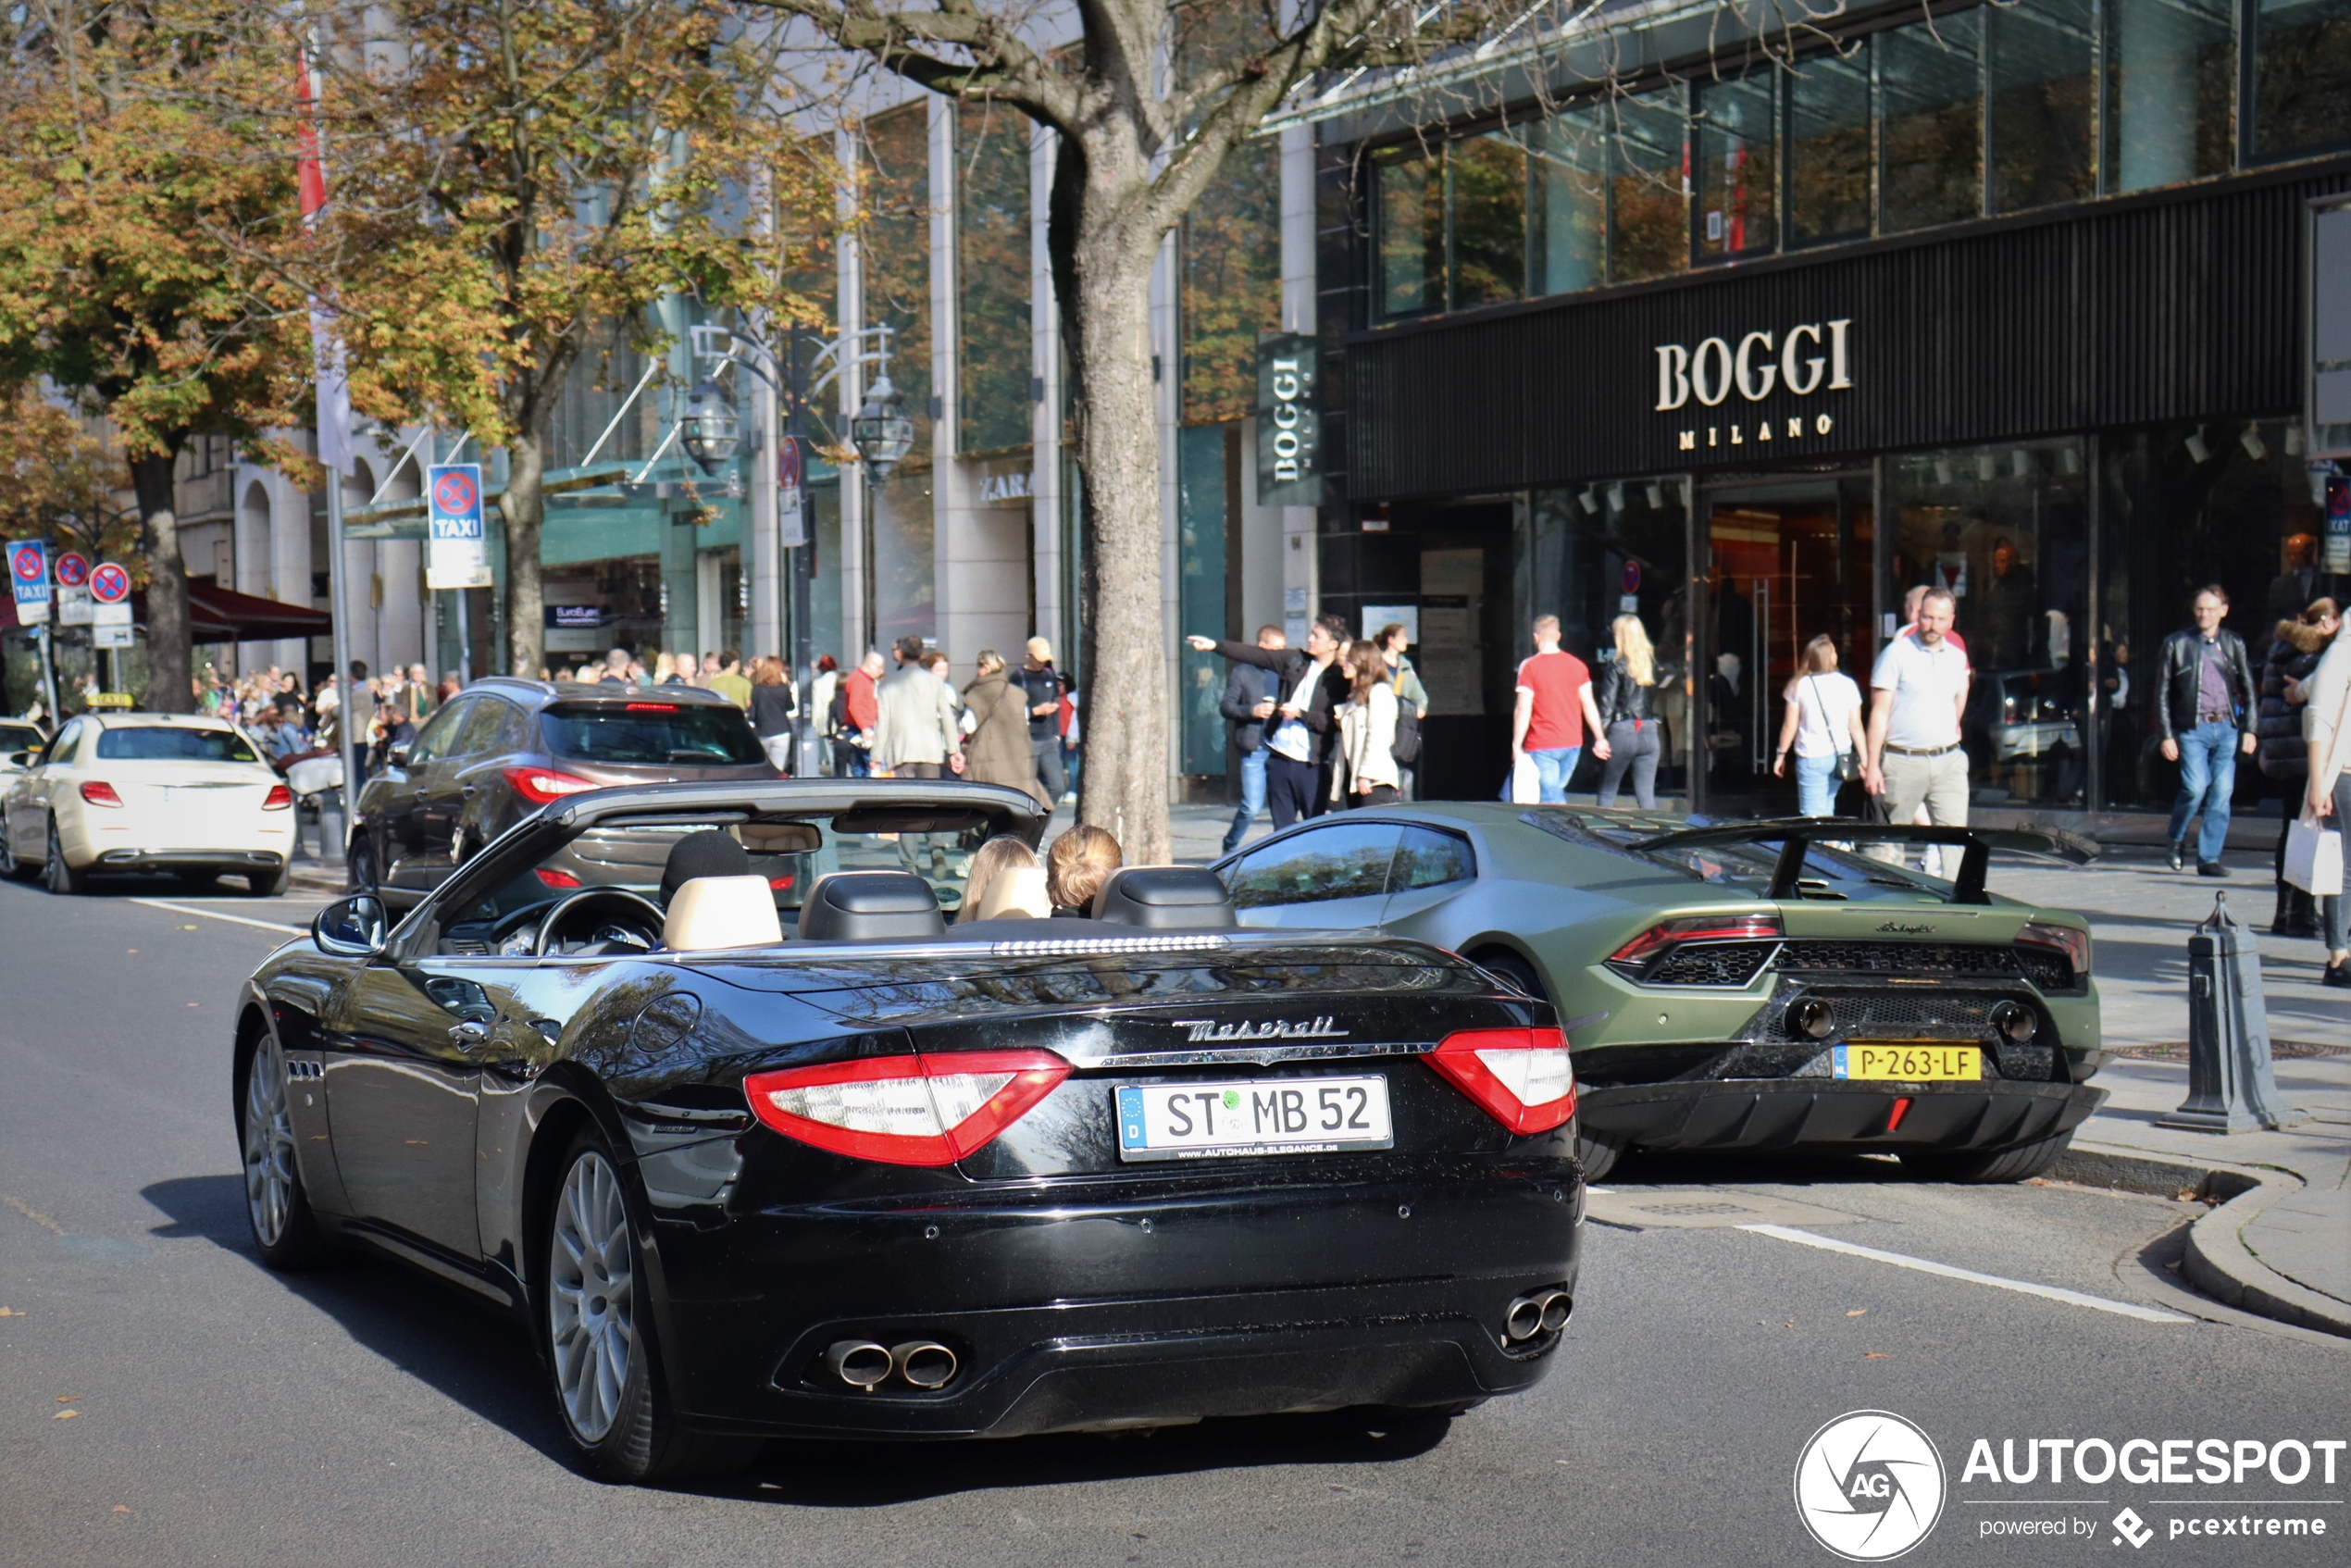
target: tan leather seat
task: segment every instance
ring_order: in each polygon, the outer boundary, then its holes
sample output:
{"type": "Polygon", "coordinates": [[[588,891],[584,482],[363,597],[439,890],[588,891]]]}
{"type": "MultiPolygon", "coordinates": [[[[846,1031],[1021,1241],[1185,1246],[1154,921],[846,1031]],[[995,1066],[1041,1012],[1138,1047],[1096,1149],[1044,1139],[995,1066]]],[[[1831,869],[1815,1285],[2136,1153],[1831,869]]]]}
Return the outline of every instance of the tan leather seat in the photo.
{"type": "Polygon", "coordinates": [[[767,946],[782,942],[783,935],[772,891],[765,877],[753,875],[698,877],[683,882],[670,898],[664,927],[664,945],[672,952],[697,952],[767,946]]]}
{"type": "Polygon", "coordinates": [[[1050,918],[1052,914],[1045,869],[1038,866],[1013,866],[999,872],[985,890],[979,902],[970,917],[975,921],[1009,917],[1050,918]]]}

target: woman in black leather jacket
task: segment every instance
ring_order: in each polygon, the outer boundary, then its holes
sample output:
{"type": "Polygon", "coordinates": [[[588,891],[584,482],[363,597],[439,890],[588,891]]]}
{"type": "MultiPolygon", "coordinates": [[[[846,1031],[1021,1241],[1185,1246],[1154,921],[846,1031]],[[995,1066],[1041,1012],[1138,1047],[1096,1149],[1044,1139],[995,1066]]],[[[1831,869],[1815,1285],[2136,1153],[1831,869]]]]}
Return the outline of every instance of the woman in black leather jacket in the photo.
{"type": "Polygon", "coordinates": [[[1636,616],[1622,615],[1611,624],[1617,656],[1601,666],[1594,694],[1610,750],[1598,782],[1598,803],[1602,809],[1612,806],[1629,768],[1637,804],[1644,810],[1655,810],[1655,778],[1661,755],[1661,731],[1653,709],[1657,680],[1653,648],[1636,616]]]}
{"type": "Polygon", "coordinates": [[[2334,600],[2322,598],[2310,604],[2298,620],[2279,621],[2263,667],[2258,714],[2258,765],[2264,777],[2283,789],[2282,826],[2275,853],[2277,902],[2271,934],[2283,937],[2317,937],[2320,935],[2318,904],[2312,895],[2285,882],[2283,874],[2287,831],[2301,807],[2308,768],[2307,749],[2303,739],[2303,706],[2297,686],[2308,678],[2338,632],[2341,617],[2334,600]]]}

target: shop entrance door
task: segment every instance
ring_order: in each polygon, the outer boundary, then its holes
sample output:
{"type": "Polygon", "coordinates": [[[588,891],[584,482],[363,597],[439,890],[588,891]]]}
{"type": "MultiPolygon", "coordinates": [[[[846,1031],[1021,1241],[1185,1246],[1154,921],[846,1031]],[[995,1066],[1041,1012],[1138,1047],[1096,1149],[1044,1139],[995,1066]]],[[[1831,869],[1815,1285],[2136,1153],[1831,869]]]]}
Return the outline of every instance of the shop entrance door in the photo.
{"type": "Polygon", "coordinates": [[[1785,708],[1782,694],[1802,666],[1804,647],[1817,635],[1834,641],[1840,668],[1866,690],[1872,640],[1874,527],[1868,474],[1733,479],[1700,490],[1704,603],[1695,630],[1704,765],[1697,770],[1695,808],[1711,814],[1788,815],[1797,810],[1793,765],[1782,779],[1770,771],[1785,708]]]}

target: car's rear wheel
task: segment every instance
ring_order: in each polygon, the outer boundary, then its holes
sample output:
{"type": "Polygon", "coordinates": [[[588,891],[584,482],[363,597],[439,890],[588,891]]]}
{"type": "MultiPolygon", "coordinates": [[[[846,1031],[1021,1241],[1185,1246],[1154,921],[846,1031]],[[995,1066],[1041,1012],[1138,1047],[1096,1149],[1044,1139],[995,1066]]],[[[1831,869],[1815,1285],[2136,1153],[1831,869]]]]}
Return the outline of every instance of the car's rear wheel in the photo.
{"type": "Polygon", "coordinates": [[[708,1437],[681,1428],[671,1413],[651,1335],[650,1286],[642,1270],[621,1175],[592,1125],[581,1127],[566,1152],[547,1227],[544,1254],[548,1261],[541,1322],[559,1411],[585,1469],[603,1480],[638,1484],[737,1471],[756,1453],[756,1442],[708,1437]]]}
{"type": "Polygon", "coordinates": [[[88,878],[86,873],[75,869],[66,861],[54,816],[48,823],[44,877],[44,884],[51,893],[62,895],[77,895],[88,891],[88,878]]]}
{"type": "MultiPolygon", "coordinates": [[[[1527,959],[1506,950],[1490,950],[1477,955],[1475,962],[1527,996],[1556,1005],[1537,971],[1527,959]]],[[[1607,1176],[1624,1151],[1623,1143],[1586,1135],[1578,1126],[1578,1158],[1586,1181],[1598,1180],[1607,1176]]]]}
{"type": "Polygon", "coordinates": [[[264,1034],[247,1061],[240,1126],[248,1216],[257,1251],[267,1266],[283,1271],[305,1267],[323,1261],[330,1249],[308,1202],[295,1157],[295,1138],[291,1124],[288,1080],[282,1052],[274,1039],[264,1034]]]}
{"type": "Polygon", "coordinates": [[[2044,1174],[2069,1147],[2072,1134],[2071,1130],[2002,1151],[1958,1151],[1929,1150],[1906,1150],[1898,1152],[1904,1166],[1914,1175],[1925,1179],[1967,1184],[2001,1184],[2024,1180],[2044,1174]]]}

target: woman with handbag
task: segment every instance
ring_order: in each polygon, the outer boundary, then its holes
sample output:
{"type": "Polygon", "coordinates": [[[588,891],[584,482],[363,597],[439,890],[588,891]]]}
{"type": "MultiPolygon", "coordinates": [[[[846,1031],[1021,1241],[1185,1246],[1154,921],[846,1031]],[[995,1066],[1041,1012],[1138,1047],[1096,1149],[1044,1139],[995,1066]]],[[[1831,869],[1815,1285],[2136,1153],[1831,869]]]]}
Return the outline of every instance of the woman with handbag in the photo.
{"type": "Polygon", "coordinates": [[[1611,623],[1616,656],[1601,666],[1595,695],[1609,749],[1601,772],[1597,799],[1601,808],[1613,806],[1625,774],[1630,770],[1636,803],[1642,810],[1655,810],[1655,778],[1661,754],[1661,732],[1653,706],[1658,681],[1653,646],[1636,615],[1620,615],[1611,623]]]}
{"type": "Polygon", "coordinates": [[[2284,879],[2285,854],[2293,826],[2302,810],[2308,764],[2302,730],[2307,693],[2303,687],[2340,629],[2340,614],[2334,600],[2325,597],[2313,602],[2298,617],[2279,621],[2261,672],[2257,727],[2257,762],[2262,776],[2282,790],[2281,827],[2275,852],[2276,906],[2270,934],[2281,937],[2316,938],[2321,935],[2319,910],[2312,895],[2284,879]]]}
{"type": "Polygon", "coordinates": [[[2328,986],[2351,989],[2351,891],[2342,887],[2344,835],[2351,824],[2351,638],[2338,635],[2301,689],[2306,702],[2304,726],[2309,769],[2302,815],[2290,830],[2289,870],[2320,860],[2323,837],[2333,837],[2332,876],[2307,878],[2322,884],[2308,890],[2319,893],[2330,961],[2321,980],[2328,986]]]}
{"type": "Polygon", "coordinates": [[[1824,634],[1814,637],[1804,648],[1802,669],[1783,691],[1786,705],[1772,770],[1774,778],[1785,778],[1791,750],[1796,756],[1799,815],[1832,817],[1839,788],[1861,777],[1854,724],[1864,703],[1854,680],[1839,672],[1835,640],[1824,634]]]}

